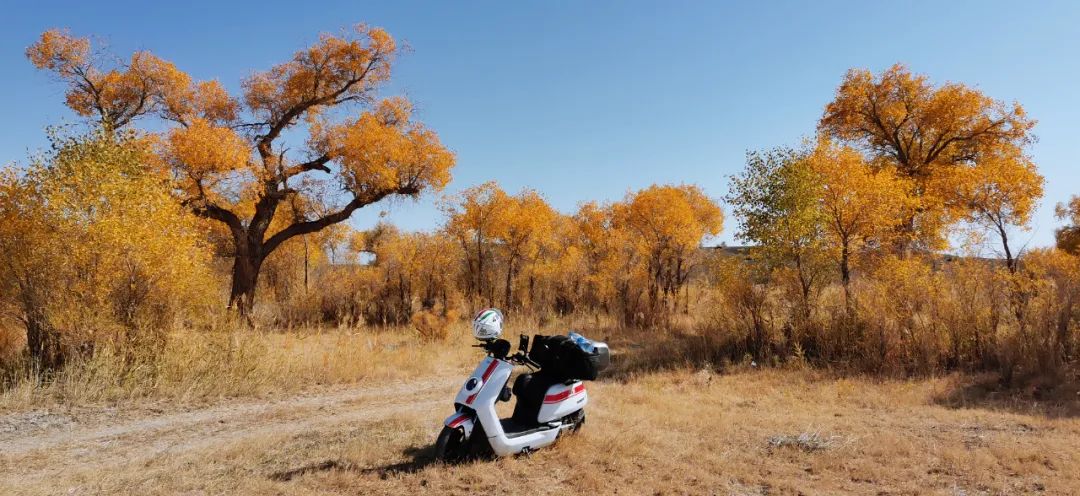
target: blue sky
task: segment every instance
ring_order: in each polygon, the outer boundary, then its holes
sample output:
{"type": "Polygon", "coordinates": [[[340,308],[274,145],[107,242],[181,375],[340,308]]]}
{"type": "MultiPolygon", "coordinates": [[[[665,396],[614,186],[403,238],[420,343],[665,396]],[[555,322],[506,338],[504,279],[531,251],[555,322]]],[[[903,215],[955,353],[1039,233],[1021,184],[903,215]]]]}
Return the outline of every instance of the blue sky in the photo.
{"type": "MultiPolygon", "coordinates": [[[[44,126],[77,119],[62,105],[64,89],[27,63],[22,52],[45,29],[64,26],[81,35],[96,35],[124,56],[137,49],[150,49],[200,79],[216,78],[235,91],[244,76],[283,60],[325,31],[335,31],[360,21],[383,27],[412,47],[396,66],[393,83],[385,94],[407,94],[418,106],[421,117],[459,157],[450,192],[493,179],[512,192],[528,186],[540,190],[556,208],[568,213],[584,200],[617,200],[629,191],[656,183],[697,183],[717,199],[726,193],[728,176],[741,170],[746,150],[793,144],[811,133],[847,68],[863,67],[878,71],[900,61],[936,80],[972,84],[996,99],[1020,101],[1037,120],[1038,143],[1031,150],[1047,180],[1046,194],[1028,237],[1033,247],[1053,244],[1053,205],[1080,191],[1076,165],[1080,107],[1080,2],[890,2],[775,2],[764,5],[728,2],[319,2],[79,2],[22,2],[4,7],[5,25],[0,32],[0,93],[7,116],[0,125],[0,164],[21,160],[44,145],[44,126]]],[[[432,229],[443,220],[431,199],[368,208],[350,220],[358,229],[373,224],[384,209],[393,222],[410,229],[432,229]]],[[[736,223],[729,219],[722,240],[731,243],[736,223]]]]}

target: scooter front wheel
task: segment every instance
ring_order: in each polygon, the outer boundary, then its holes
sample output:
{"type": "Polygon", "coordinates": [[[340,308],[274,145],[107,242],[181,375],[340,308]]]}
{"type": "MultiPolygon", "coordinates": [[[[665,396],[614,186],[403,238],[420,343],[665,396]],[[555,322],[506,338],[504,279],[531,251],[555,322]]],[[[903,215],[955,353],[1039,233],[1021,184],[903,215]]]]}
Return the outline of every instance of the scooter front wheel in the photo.
{"type": "Polygon", "coordinates": [[[468,444],[464,436],[464,430],[460,428],[453,428],[444,426],[437,439],[435,446],[435,451],[434,455],[436,460],[449,463],[459,462],[465,459],[468,454],[468,444]]]}

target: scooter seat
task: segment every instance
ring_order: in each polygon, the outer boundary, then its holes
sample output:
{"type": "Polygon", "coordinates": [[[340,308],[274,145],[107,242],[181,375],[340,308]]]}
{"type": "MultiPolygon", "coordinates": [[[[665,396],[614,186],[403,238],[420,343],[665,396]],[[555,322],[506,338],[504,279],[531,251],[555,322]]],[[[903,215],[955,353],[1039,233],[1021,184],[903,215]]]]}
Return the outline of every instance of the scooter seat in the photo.
{"type": "Polygon", "coordinates": [[[510,418],[499,419],[506,438],[514,438],[550,429],[550,427],[543,425],[537,425],[535,422],[531,424],[527,425],[516,422],[514,419],[510,418]]]}
{"type": "Polygon", "coordinates": [[[543,404],[544,397],[549,387],[563,381],[561,378],[550,375],[542,371],[532,374],[524,374],[515,381],[513,391],[517,398],[512,418],[518,426],[535,427],[538,423],[539,412],[543,404]]]}
{"type": "Polygon", "coordinates": [[[516,379],[513,384],[512,391],[515,396],[521,397],[525,394],[529,384],[532,378],[532,374],[520,374],[516,379]]]}

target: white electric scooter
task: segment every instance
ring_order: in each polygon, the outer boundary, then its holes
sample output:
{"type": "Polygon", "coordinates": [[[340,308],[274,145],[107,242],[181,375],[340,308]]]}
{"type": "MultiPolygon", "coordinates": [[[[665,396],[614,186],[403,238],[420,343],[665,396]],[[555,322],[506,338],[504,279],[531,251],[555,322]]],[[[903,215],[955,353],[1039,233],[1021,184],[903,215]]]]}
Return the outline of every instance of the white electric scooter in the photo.
{"type": "MultiPolygon", "coordinates": [[[[509,401],[512,391],[507,386],[515,364],[525,365],[537,370],[541,368],[526,356],[528,337],[522,335],[520,351],[508,357],[509,342],[499,339],[479,344],[488,354],[476,368],[455,397],[456,412],[444,421],[444,427],[436,443],[436,458],[445,461],[457,461],[473,456],[482,456],[490,452],[498,456],[530,452],[553,443],[564,430],[577,431],[585,421],[584,407],[588,401],[588,394],[582,381],[559,382],[548,387],[535,422],[512,418],[499,419],[496,407],[497,401],[509,401]]],[[[519,386],[522,381],[514,386],[519,394],[519,402],[526,386],[519,386]]]]}
{"type": "MultiPolygon", "coordinates": [[[[538,364],[528,356],[529,337],[521,335],[517,353],[509,356],[510,342],[496,338],[501,332],[501,313],[494,315],[486,314],[489,321],[494,320],[493,329],[486,332],[483,323],[477,324],[486,313],[498,310],[488,310],[479,314],[474,324],[474,335],[483,342],[476,346],[485,350],[487,355],[474,370],[457,394],[454,401],[456,411],[446,419],[436,442],[435,457],[440,460],[452,462],[490,454],[501,456],[530,452],[553,443],[565,431],[576,432],[585,422],[584,408],[588,401],[588,394],[581,380],[562,380],[552,375],[546,375],[538,364]],[[513,417],[500,419],[496,410],[496,402],[510,400],[512,394],[518,397],[513,417]],[[519,375],[512,390],[507,386],[515,364],[523,365],[540,372],[519,375]]],[[[606,361],[606,344],[603,350],[606,361]]]]}

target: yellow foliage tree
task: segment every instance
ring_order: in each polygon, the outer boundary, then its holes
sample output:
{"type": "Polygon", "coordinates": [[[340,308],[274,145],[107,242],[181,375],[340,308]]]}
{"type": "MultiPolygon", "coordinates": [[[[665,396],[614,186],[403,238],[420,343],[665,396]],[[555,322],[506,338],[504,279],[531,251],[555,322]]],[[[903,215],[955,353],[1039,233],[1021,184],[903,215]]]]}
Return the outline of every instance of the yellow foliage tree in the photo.
{"type": "Polygon", "coordinates": [[[54,151],[31,164],[22,174],[6,168],[0,180],[0,305],[19,317],[26,329],[28,349],[33,364],[39,371],[60,367],[71,349],[83,349],[105,339],[128,345],[160,344],[169,320],[179,308],[196,309],[210,283],[207,254],[198,220],[173,201],[168,177],[144,167],[150,152],[145,141],[129,133],[115,134],[105,132],[73,137],[54,137],[54,151]]]}
{"type": "Polygon", "coordinates": [[[558,215],[537,191],[526,189],[515,195],[506,194],[494,181],[466,190],[456,197],[449,199],[445,208],[448,214],[447,231],[459,242],[466,253],[466,280],[480,299],[487,297],[489,306],[494,303],[493,283],[485,271],[495,273],[500,267],[504,286],[503,297],[504,311],[517,306],[513,295],[517,277],[521,272],[530,270],[546,246],[554,242],[555,224],[558,215]]]}
{"type": "Polygon", "coordinates": [[[30,62],[68,84],[67,105],[80,115],[98,119],[105,128],[117,132],[142,117],[154,116],[174,126],[165,132],[158,151],[161,161],[173,171],[182,203],[198,215],[225,224],[233,241],[233,264],[230,306],[247,313],[251,307],[260,270],[267,256],[288,240],[348,219],[354,211],[390,196],[416,196],[425,190],[445,187],[455,159],[432,131],[413,119],[413,108],[405,98],[376,99],[376,91],[389,80],[398,45],[383,29],[360,25],[351,32],[338,35],[323,34],[316,43],[266,71],[253,74],[243,82],[243,97],[234,99],[216,81],[194,83],[187,74],[147,52],[136,52],[127,63],[113,68],[93,53],[89,40],[56,30],[48,31],[26,51],[30,62]],[[319,215],[301,216],[289,222],[276,221],[280,207],[296,198],[315,198],[334,207],[319,215]],[[302,154],[290,154],[284,136],[303,123],[310,134],[302,154]],[[357,105],[366,108],[356,118],[332,120],[344,108],[357,105]],[[328,179],[341,188],[328,196],[324,185],[328,179]]]}
{"type": "Polygon", "coordinates": [[[1072,196],[1067,203],[1060,203],[1055,207],[1057,217],[1069,223],[1067,225],[1056,230],[1055,235],[1057,247],[1062,250],[1073,255],[1080,255],[1080,196],[1072,196]]]}
{"type": "Polygon", "coordinates": [[[535,190],[525,190],[517,195],[509,197],[505,207],[497,212],[494,236],[503,254],[503,262],[505,266],[505,281],[504,302],[506,310],[514,307],[513,289],[516,277],[523,269],[528,270],[538,257],[544,246],[554,242],[555,227],[554,223],[558,215],[542,197],[535,190]]]}
{"type": "MultiPolygon", "coordinates": [[[[637,251],[631,240],[631,233],[615,224],[615,207],[611,205],[600,205],[595,202],[582,203],[573,219],[573,228],[569,244],[577,248],[583,261],[582,294],[585,303],[611,311],[610,302],[619,301],[626,303],[631,300],[630,287],[637,264],[637,251]]],[[[628,306],[624,304],[624,312],[628,310],[628,306]]]]}
{"type": "Polygon", "coordinates": [[[858,151],[846,146],[839,146],[827,140],[821,140],[806,160],[818,178],[823,233],[826,241],[838,265],[846,299],[850,304],[850,283],[852,266],[867,249],[885,245],[896,232],[894,228],[911,202],[909,183],[896,175],[892,168],[884,167],[875,170],[858,151]]]}
{"type": "Polygon", "coordinates": [[[481,185],[469,188],[457,195],[447,198],[442,205],[447,215],[446,230],[460,245],[464,254],[464,270],[466,292],[476,298],[482,300],[486,299],[489,306],[494,305],[493,285],[485,268],[492,269],[494,264],[492,246],[500,226],[500,216],[502,211],[510,202],[509,196],[494,182],[488,182],[481,185]]]}
{"type": "Polygon", "coordinates": [[[1008,270],[1016,273],[1019,254],[1014,252],[1009,236],[1012,227],[1026,229],[1038,200],[1042,197],[1044,180],[1031,160],[1013,147],[981,156],[976,166],[959,170],[957,181],[958,200],[968,213],[968,220],[991,230],[999,237],[1008,270]]]}
{"type": "Polygon", "coordinates": [[[877,76],[866,70],[850,69],[837,91],[834,100],[828,104],[818,126],[820,132],[830,137],[856,146],[868,154],[877,168],[893,167],[898,174],[911,180],[914,201],[898,229],[901,235],[897,239],[902,248],[917,245],[927,249],[939,249],[945,245],[944,228],[968,212],[962,202],[956,201],[956,188],[944,178],[956,167],[974,165],[987,150],[1024,147],[1033,140],[1031,130],[1035,123],[1018,103],[1008,104],[994,100],[963,84],[951,83],[934,86],[925,76],[913,74],[903,65],[895,65],[877,76]]]}
{"type": "Polygon", "coordinates": [[[462,249],[446,233],[403,233],[390,224],[381,223],[373,229],[359,234],[353,241],[353,249],[375,255],[370,268],[374,270],[382,286],[368,300],[364,316],[371,324],[404,324],[414,318],[414,302],[419,298],[420,310],[429,314],[423,321],[423,327],[428,328],[435,322],[429,317],[446,318],[450,315],[456,315],[454,279],[462,249]]]}
{"type": "Polygon", "coordinates": [[[654,185],[629,195],[623,203],[614,205],[614,224],[632,234],[629,238],[632,245],[643,255],[649,305],[650,319],[655,319],[668,303],[677,308],[679,291],[684,287],[694,263],[704,237],[719,234],[722,228],[723,214],[719,206],[698,187],[691,185],[654,185]]]}

